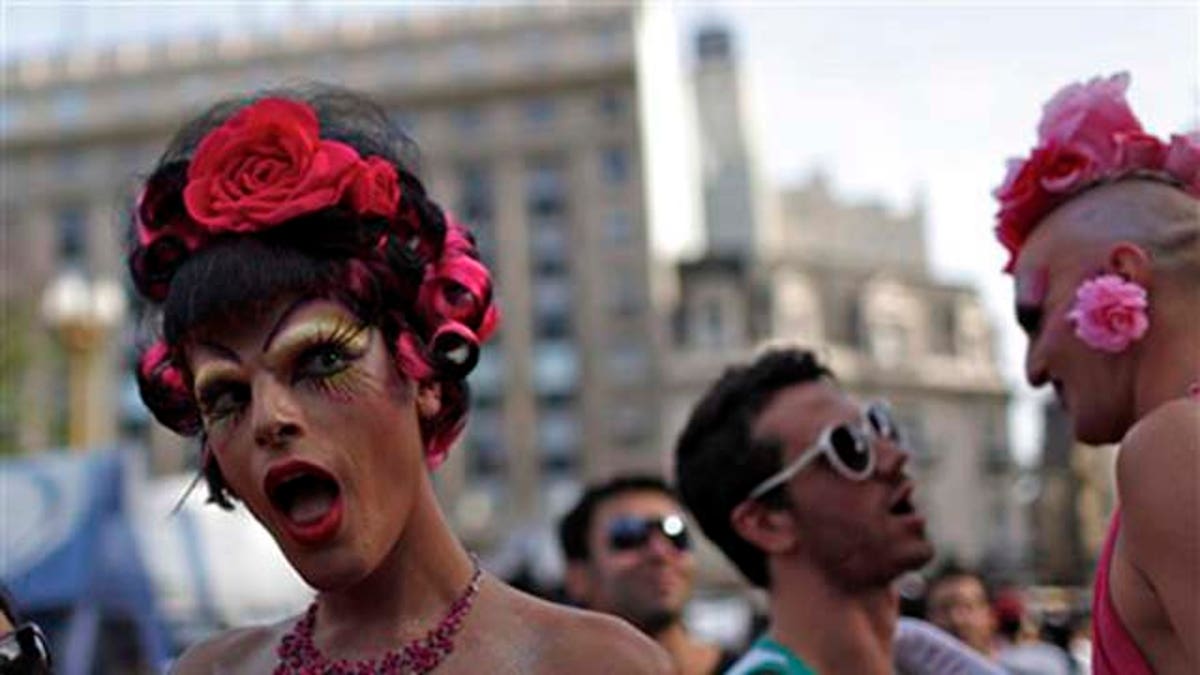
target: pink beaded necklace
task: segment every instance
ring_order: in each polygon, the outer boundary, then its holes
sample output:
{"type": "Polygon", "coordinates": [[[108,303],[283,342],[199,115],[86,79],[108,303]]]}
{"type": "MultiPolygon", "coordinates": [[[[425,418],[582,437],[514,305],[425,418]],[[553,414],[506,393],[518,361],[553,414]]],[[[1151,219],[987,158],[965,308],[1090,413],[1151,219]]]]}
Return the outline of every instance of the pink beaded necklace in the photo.
{"type": "Polygon", "coordinates": [[[462,594],[453,602],[444,618],[422,638],[417,638],[402,646],[388,651],[380,658],[370,659],[329,661],[314,644],[313,637],[317,606],[315,601],[309,606],[305,614],[282,639],[276,651],[279,661],[273,675],[404,675],[430,673],[454,650],[453,638],[460,629],[478,593],[482,580],[482,572],[477,558],[472,555],[474,570],[471,580],[462,594]]]}

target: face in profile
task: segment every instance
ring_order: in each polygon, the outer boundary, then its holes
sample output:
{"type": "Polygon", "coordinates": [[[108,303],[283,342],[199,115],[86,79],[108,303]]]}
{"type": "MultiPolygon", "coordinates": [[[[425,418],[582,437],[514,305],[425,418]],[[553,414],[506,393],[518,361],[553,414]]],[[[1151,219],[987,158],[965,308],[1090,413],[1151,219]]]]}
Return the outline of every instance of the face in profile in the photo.
{"type": "MultiPolygon", "coordinates": [[[[874,469],[862,480],[853,480],[837,470],[826,455],[822,455],[777,489],[786,490],[795,533],[795,546],[828,572],[829,577],[854,588],[887,584],[904,572],[920,567],[933,556],[933,549],[925,535],[925,521],[913,502],[915,486],[904,470],[909,456],[896,439],[865,432],[869,447],[863,448],[874,454],[874,469]]],[[[753,424],[755,439],[771,439],[782,445],[783,463],[792,462],[819,442],[826,431],[844,424],[866,429],[862,406],[827,380],[793,385],[778,392],[753,424]]]]}
{"type": "Polygon", "coordinates": [[[323,299],[283,298],[249,321],[221,321],[192,330],[185,342],[185,354],[207,437],[207,444],[229,488],[274,537],[294,568],[315,588],[332,591],[364,578],[397,546],[426,477],[416,405],[417,387],[400,376],[380,333],[337,302],[323,299]]]}
{"type": "Polygon", "coordinates": [[[678,619],[690,597],[695,569],[690,538],[681,508],[673,499],[656,491],[644,490],[619,494],[601,503],[596,510],[589,534],[590,561],[575,564],[584,568],[575,590],[591,609],[615,614],[628,620],[650,634],[678,619]]]}
{"type": "Polygon", "coordinates": [[[981,653],[990,654],[996,625],[996,621],[984,587],[980,580],[970,575],[949,576],[937,582],[929,592],[928,603],[928,615],[931,622],[947,631],[981,653]]]}
{"type": "Polygon", "coordinates": [[[1098,272],[1097,258],[1076,250],[1080,245],[1066,234],[1074,225],[1068,221],[1088,214],[1078,206],[1092,203],[1081,198],[1047,217],[1022,251],[1014,269],[1017,320],[1028,338],[1026,354],[1026,378],[1033,387],[1052,386],[1059,401],[1071,417],[1076,438],[1086,443],[1099,444],[1117,442],[1132,423],[1132,360],[1093,349],[1077,337],[1068,315],[1074,305],[1077,287],[1098,272]]]}

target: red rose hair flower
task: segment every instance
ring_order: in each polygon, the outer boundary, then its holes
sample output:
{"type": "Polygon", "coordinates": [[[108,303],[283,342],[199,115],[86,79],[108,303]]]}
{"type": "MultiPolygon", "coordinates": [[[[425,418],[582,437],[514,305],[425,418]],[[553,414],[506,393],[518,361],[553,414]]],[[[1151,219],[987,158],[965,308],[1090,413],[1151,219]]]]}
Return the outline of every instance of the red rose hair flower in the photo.
{"type": "Polygon", "coordinates": [[[1050,211],[1088,187],[1134,174],[1154,177],[1178,186],[1200,198],[1200,133],[1172,137],[1169,145],[1144,131],[1125,98],[1130,76],[1120,73],[1106,79],[1096,78],[1086,83],[1075,83],[1063,88],[1045,105],[1038,129],[1038,143],[1028,157],[1009,160],[1006,178],[993,194],[1000,204],[995,234],[1011,255],[1004,271],[1011,271],[1016,258],[1030,233],[1050,211]]]}

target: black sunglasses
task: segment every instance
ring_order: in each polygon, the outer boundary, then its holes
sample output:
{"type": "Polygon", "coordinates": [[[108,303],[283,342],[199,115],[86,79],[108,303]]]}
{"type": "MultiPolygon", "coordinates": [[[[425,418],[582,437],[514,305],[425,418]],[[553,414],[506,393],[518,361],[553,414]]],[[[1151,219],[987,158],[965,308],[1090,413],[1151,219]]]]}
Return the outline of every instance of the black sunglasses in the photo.
{"type": "Polygon", "coordinates": [[[34,623],[26,623],[0,638],[0,675],[27,675],[31,673],[50,673],[52,662],[48,642],[40,627],[34,623]]]}
{"type": "Polygon", "coordinates": [[[687,525],[681,516],[672,514],[664,517],[643,517],[627,515],[614,518],[608,525],[607,532],[608,546],[615,551],[628,551],[637,549],[648,543],[653,533],[657,532],[665,538],[679,551],[688,551],[691,545],[687,525]]]}

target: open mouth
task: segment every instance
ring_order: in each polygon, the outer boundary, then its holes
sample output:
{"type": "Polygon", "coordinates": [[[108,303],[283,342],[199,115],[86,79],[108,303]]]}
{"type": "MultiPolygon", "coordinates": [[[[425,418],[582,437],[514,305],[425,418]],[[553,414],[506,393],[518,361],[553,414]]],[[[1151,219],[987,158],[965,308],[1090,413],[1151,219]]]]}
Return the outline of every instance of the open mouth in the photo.
{"type": "Polygon", "coordinates": [[[900,497],[893,501],[888,511],[890,515],[902,516],[916,513],[916,509],[912,499],[912,489],[907,489],[902,493],[900,497]]]}
{"type": "Polygon", "coordinates": [[[269,495],[272,503],[292,521],[303,524],[317,521],[331,509],[339,493],[337,483],[320,475],[306,473],[284,481],[275,487],[269,495]]]}
{"type": "Polygon", "coordinates": [[[332,474],[313,464],[292,460],[277,465],[268,472],[264,482],[265,492],[271,504],[282,515],[284,528],[295,538],[305,543],[317,543],[334,535],[341,520],[340,486],[332,474]]]}

